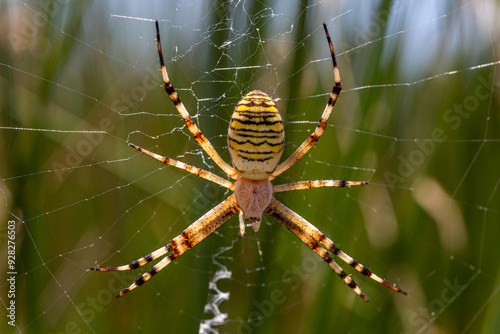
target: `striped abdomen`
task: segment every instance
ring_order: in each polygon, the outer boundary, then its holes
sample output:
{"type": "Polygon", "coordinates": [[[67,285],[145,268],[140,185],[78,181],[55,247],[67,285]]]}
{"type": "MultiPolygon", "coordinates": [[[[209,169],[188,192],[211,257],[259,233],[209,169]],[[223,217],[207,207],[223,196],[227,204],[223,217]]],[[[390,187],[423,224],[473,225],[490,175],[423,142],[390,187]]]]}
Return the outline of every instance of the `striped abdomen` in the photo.
{"type": "Polygon", "coordinates": [[[229,124],[228,141],[228,145],[231,158],[234,167],[242,177],[257,180],[268,178],[275,169],[279,162],[283,150],[284,134],[282,121],[281,117],[272,100],[264,93],[260,91],[252,91],[243,97],[236,107],[229,124]]]}

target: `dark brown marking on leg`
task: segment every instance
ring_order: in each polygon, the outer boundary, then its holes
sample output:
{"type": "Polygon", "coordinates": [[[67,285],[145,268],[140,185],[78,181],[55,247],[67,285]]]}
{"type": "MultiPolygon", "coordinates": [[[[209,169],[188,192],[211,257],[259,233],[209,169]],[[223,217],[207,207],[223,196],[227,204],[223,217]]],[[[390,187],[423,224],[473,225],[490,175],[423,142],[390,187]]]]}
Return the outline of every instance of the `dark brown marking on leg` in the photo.
{"type": "Polygon", "coordinates": [[[139,277],[135,282],[135,285],[138,286],[140,286],[144,284],[146,280],[145,280],[143,276],[139,277]]]}
{"type": "Polygon", "coordinates": [[[358,286],[357,285],[354,280],[352,280],[352,278],[350,283],[348,283],[348,286],[352,288],[353,289],[354,289],[358,286]]]}
{"type": "Polygon", "coordinates": [[[190,239],[186,239],[184,242],[184,245],[186,245],[187,249],[191,249],[193,246],[189,240],[190,239]]]}
{"type": "Polygon", "coordinates": [[[163,68],[164,66],[164,60],[163,60],[161,44],[159,26],[158,22],[156,19],[155,23],[157,39],[157,48],[160,60],[160,63],[163,68]]]}
{"type": "Polygon", "coordinates": [[[140,267],[139,261],[136,260],[129,264],[129,268],[132,269],[136,269],[140,267]]]}

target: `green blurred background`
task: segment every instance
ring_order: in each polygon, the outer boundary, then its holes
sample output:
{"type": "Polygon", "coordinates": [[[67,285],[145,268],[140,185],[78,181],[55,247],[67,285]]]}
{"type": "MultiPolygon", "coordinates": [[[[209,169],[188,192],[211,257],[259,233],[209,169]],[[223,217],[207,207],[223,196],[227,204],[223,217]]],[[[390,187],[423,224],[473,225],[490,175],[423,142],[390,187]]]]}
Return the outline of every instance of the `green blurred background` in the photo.
{"type": "Polygon", "coordinates": [[[1,308],[7,308],[7,222],[16,221],[16,327],[9,326],[4,315],[0,324],[1,333],[67,333],[144,332],[195,333],[206,327],[221,333],[321,333],[493,333],[499,331],[500,294],[499,245],[500,225],[499,28],[499,1],[249,1],[233,2],[171,1],[29,2],[0,1],[0,157],[1,308]],[[140,288],[117,300],[112,297],[145,271],[101,273],[87,271],[93,265],[113,266],[128,263],[162,246],[229,194],[222,188],[142,156],[126,145],[130,142],[223,175],[194,141],[162,88],[152,22],[116,16],[129,16],[160,20],[165,60],[172,81],[193,118],[227,162],[226,136],[229,118],[240,97],[254,88],[267,92],[275,101],[284,118],[287,142],[283,156],[288,157],[316,126],[333,84],[333,71],[321,23],[326,21],[332,36],[344,88],[325,133],[315,148],[274,183],[313,179],[369,180],[370,186],[348,189],[319,189],[279,194],[275,197],[317,226],[351,256],[409,293],[406,297],[395,293],[340,263],[372,300],[365,304],[304,243],[266,216],[257,235],[249,228],[245,239],[238,238],[238,221],[235,217],[140,288]],[[223,319],[220,325],[213,317],[219,310],[223,319]]]}

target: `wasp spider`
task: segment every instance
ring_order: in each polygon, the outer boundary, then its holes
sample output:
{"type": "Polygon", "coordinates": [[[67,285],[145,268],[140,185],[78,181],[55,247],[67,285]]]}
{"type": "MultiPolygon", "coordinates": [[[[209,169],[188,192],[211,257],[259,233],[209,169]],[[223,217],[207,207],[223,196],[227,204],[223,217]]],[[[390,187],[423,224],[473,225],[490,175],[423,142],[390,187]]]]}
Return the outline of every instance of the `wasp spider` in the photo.
{"type": "Polygon", "coordinates": [[[244,236],[245,220],[250,222],[255,233],[259,230],[263,212],[265,212],[291,231],[324,260],[340,277],[344,282],[366,301],[369,301],[354,281],[332,258],[329,251],[361,273],[399,293],[407,294],[373,273],[341,250],[316,227],[275,199],[272,193],[323,187],[340,187],[366,185],[366,181],[327,180],[309,181],[301,181],[273,186],[270,181],[291,167],[312,148],[325,130],[326,124],[341,90],[340,77],[332,44],[326,25],[323,24],[333,63],[334,86],[327,104],[316,129],[287,160],[279,164],[284,142],[284,131],[281,117],[272,100],[261,91],[253,91],[244,96],[237,105],[230,121],[228,135],[228,145],[233,167],[223,160],[205,136],[194,123],[170,82],[162,55],[158,22],[156,20],[157,46],[165,89],[195,139],[210,157],[235,183],[205,170],[153,153],[131,143],[130,146],[168,165],[179,168],[234,191],[229,197],[209,211],[182,232],[165,246],[129,264],[111,268],[93,267],[89,269],[100,271],[121,271],[135,269],[163,256],[166,256],[128,287],[120,292],[118,298],[146,282],[175,259],[200,242],[232,216],[239,212],[239,235],[244,236]]]}

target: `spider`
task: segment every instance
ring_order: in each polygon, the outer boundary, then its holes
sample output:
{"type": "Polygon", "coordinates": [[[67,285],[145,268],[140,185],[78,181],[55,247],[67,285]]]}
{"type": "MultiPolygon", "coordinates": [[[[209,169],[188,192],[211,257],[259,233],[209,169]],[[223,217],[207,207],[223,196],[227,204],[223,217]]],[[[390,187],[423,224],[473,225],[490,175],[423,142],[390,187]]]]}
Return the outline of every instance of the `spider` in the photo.
{"type": "Polygon", "coordinates": [[[99,271],[123,271],[137,268],[164,256],[160,261],[128,287],[122,290],[116,297],[120,297],[143,284],[190,248],[195,246],[213,232],[232,216],[239,212],[239,236],[243,237],[245,232],[245,221],[250,222],[254,232],[258,232],[264,211],[293,233],[324,260],[356,294],[366,301],[368,300],[356,283],[332,258],[329,251],[361,273],[399,293],[408,294],[384,280],[341,250],[316,227],[275,199],[272,193],[324,187],[345,187],[367,185],[367,181],[322,180],[293,182],[288,184],[272,185],[270,181],[291,167],[312,148],[321,136],[341,90],[340,76],[330,36],[326,24],[323,24],[333,64],[334,84],[331,95],[315,130],[297,149],[288,159],[279,164],[284,144],[284,131],[281,117],[272,100],[263,92],[256,90],[247,94],[239,101],[231,118],[228,133],[228,148],[232,162],[232,166],[223,160],[209,141],[192,120],[188,112],[170,82],[163,59],[158,21],[156,21],[157,49],[159,56],[164,87],[174,105],[186,123],[188,129],[202,148],[210,157],[235,183],[210,172],[149,151],[133,144],[128,145],[165,164],[182,169],[199,177],[215,183],[234,192],[226,199],[206,213],[163,247],[126,265],[108,268],[95,266],[89,269],[99,271]]]}

